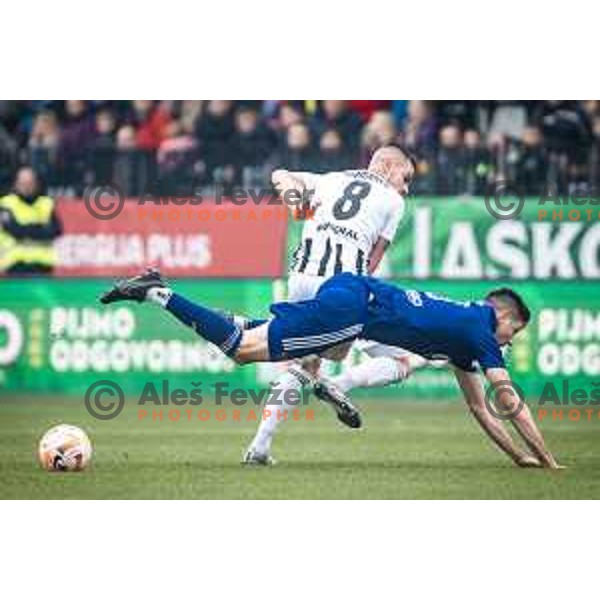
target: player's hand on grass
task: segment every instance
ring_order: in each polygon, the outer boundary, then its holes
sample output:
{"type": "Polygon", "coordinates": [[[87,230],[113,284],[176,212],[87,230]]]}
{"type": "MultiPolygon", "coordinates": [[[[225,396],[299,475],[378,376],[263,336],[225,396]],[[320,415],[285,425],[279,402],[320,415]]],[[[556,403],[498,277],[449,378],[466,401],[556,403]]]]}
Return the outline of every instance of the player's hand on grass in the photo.
{"type": "Polygon", "coordinates": [[[562,470],[566,469],[566,466],[558,464],[552,457],[547,463],[542,463],[542,461],[536,457],[532,455],[525,454],[515,459],[517,465],[522,468],[544,468],[552,470],[562,470]]]}
{"type": "Polygon", "coordinates": [[[567,468],[563,465],[560,465],[553,456],[549,453],[545,456],[544,465],[544,467],[551,470],[563,470],[567,468]]]}
{"type": "Polygon", "coordinates": [[[564,465],[559,464],[555,461],[553,461],[551,465],[547,465],[547,467],[546,468],[554,470],[565,470],[567,467],[564,465]]]}
{"type": "Polygon", "coordinates": [[[522,468],[542,468],[543,466],[541,462],[537,457],[530,455],[526,454],[517,458],[515,461],[518,466],[522,468]]]}

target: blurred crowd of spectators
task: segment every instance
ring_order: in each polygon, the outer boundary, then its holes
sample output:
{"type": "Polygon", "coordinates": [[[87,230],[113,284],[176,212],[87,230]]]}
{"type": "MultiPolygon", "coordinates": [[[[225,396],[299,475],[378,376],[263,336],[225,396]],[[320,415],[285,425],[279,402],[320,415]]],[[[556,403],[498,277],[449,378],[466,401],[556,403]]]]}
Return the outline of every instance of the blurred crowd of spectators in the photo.
{"type": "Polygon", "coordinates": [[[115,182],[130,196],[147,192],[181,196],[212,187],[234,185],[261,187],[267,184],[269,171],[275,167],[322,172],[365,166],[374,148],[396,140],[413,151],[419,163],[413,194],[470,195],[483,194],[489,182],[502,178],[518,184],[524,192],[536,195],[549,184],[566,193],[572,185],[588,185],[597,190],[600,183],[600,101],[294,101],[0,101],[0,192],[9,188],[19,165],[32,165],[53,195],[81,195],[86,186],[115,182]]]}

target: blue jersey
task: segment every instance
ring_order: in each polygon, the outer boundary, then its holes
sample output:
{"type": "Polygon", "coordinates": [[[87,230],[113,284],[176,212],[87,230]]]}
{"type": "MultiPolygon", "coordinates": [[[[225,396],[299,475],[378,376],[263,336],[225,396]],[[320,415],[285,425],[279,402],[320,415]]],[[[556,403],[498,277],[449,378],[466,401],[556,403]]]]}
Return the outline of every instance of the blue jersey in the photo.
{"type": "Polygon", "coordinates": [[[495,337],[496,317],[492,306],[484,302],[458,302],[426,292],[403,289],[370,277],[363,277],[371,293],[369,303],[368,316],[360,337],[390,345],[397,346],[430,359],[445,358],[460,369],[472,371],[479,367],[483,369],[505,367],[501,349],[495,337]]]}
{"type": "Polygon", "coordinates": [[[314,299],[305,301],[276,303],[270,307],[274,317],[269,324],[269,352],[272,360],[281,360],[322,353],[332,347],[361,338],[367,339],[402,348],[430,359],[443,358],[463,370],[471,371],[478,367],[485,369],[504,366],[501,350],[495,338],[496,320],[494,308],[486,303],[457,302],[425,292],[402,289],[371,277],[342,273],[329,278],[319,289],[314,299]]]}

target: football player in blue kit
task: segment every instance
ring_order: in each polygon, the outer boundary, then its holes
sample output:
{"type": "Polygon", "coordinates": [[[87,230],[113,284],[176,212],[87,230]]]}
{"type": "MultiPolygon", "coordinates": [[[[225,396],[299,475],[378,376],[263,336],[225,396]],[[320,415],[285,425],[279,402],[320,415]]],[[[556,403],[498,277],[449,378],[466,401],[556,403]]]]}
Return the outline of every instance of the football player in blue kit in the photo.
{"type": "Polygon", "coordinates": [[[189,301],[169,288],[154,269],[143,274],[118,283],[100,299],[105,304],[124,300],[149,301],[161,306],[239,364],[282,361],[314,354],[334,360],[343,360],[354,340],[361,338],[399,347],[429,359],[447,359],[452,367],[470,410],[492,440],[520,467],[561,468],[546,447],[542,436],[528,409],[513,386],[505,366],[502,350],[530,321],[530,312],[521,297],[509,288],[492,291],[483,302],[457,302],[425,292],[403,289],[371,277],[344,273],[331,277],[319,289],[313,300],[274,303],[270,308],[273,318],[251,322],[250,327],[243,329],[233,320],[222,313],[189,301]],[[494,389],[496,403],[508,413],[512,423],[528,447],[528,452],[516,444],[502,420],[493,415],[486,404],[483,383],[478,371],[482,372],[494,389]],[[515,397],[519,399],[515,410],[515,397]]]}

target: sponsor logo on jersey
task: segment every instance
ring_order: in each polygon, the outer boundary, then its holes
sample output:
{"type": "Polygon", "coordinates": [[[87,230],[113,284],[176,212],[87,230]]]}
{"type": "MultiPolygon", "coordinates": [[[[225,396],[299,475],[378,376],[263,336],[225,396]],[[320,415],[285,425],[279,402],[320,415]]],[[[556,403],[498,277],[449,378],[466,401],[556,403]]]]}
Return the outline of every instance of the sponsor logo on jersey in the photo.
{"type": "Polygon", "coordinates": [[[331,222],[327,222],[316,227],[318,232],[324,232],[331,231],[333,234],[343,236],[347,238],[358,242],[358,234],[356,231],[344,226],[337,225],[331,222]]]}

